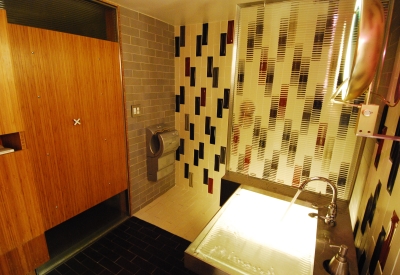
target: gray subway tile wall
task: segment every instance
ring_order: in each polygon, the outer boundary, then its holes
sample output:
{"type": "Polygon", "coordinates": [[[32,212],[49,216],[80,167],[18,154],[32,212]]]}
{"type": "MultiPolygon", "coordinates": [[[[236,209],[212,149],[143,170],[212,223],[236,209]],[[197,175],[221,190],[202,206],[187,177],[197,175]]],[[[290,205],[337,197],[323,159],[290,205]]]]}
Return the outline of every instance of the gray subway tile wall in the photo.
{"type": "Polygon", "coordinates": [[[130,201],[132,213],[136,212],[175,185],[175,177],[173,173],[157,182],[151,182],[147,180],[145,129],[149,126],[160,123],[174,125],[175,101],[175,81],[174,58],[175,54],[174,41],[174,26],[129,9],[120,7],[120,25],[122,44],[122,53],[124,73],[124,91],[126,103],[126,119],[128,135],[129,172],[130,184],[130,201]],[[140,115],[131,117],[131,105],[140,105],[140,115]]]}

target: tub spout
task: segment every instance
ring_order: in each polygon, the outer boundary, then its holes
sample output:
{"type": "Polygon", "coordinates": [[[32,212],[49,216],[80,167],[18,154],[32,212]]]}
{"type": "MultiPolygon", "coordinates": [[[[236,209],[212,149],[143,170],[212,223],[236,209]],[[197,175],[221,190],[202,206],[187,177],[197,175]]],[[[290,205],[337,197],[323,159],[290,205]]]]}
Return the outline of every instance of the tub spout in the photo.
{"type": "Polygon", "coordinates": [[[336,222],[337,206],[336,200],[337,202],[337,189],[335,185],[329,180],[323,177],[312,177],[310,178],[305,180],[298,188],[301,192],[309,182],[314,181],[321,181],[325,182],[329,185],[332,190],[332,198],[331,202],[328,206],[328,212],[324,218],[324,222],[329,225],[331,226],[335,226],[336,222]]]}

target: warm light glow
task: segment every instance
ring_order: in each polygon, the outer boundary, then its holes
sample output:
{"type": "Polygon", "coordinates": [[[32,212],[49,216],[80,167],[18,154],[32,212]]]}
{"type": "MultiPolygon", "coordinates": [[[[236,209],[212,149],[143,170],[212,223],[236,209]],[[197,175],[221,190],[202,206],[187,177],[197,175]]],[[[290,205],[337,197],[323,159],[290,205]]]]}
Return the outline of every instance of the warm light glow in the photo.
{"type": "MultiPolygon", "coordinates": [[[[357,18],[357,11],[361,9],[362,1],[358,0],[356,3],[351,25],[348,43],[346,53],[345,63],[343,75],[344,82],[340,89],[342,93],[342,97],[343,101],[346,98],[348,91],[349,80],[354,61],[353,62],[354,54],[352,51],[353,43],[352,39],[353,39],[356,20],[357,18]]],[[[363,43],[362,39],[360,38],[359,37],[358,43],[363,43]]]]}
{"type": "Polygon", "coordinates": [[[295,269],[298,274],[312,274],[316,240],[317,220],[309,217],[308,213],[316,213],[317,210],[294,204],[283,219],[282,218],[290,203],[288,202],[247,190],[241,189],[229,200],[229,204],[197,249],[196,253],[209,261],[214,261],[228,268],[230,273],[234,270],[251,274],[267,274],[272,270],[279,274],[291,274],[295,269]]]}

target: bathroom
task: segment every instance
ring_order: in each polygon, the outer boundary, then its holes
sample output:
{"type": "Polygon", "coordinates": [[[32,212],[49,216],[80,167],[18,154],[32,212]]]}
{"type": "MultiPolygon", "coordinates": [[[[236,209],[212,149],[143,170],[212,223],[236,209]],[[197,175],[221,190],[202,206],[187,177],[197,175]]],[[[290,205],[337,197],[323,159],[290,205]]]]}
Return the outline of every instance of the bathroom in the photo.
{"type": "MultiPolygon", "coordinates": [[[[139,12],[139,7],[126,8],[129,1],[115,1],[120,6],[120,27],[121,35],[127,129],[130,186],[129,190],[131,214],[137,213],[172,188],[181,188],[189,201],[196,199],[193,193],[200,194],[200,203],[207,206],[208,212],[203,209],[199,210],[206,220],[211,218],[218,209],[221,179],[227,169],[229,149],[230,144],[228,140],[230,107],[226,99],[233,95],[235,70],[235,35],[232,42],[226,44],[226,56],[220,57],[220,33],[228,33],[228,28],[237,27],[237,20],[234,7],[233,14],[220,13],[220,15],[212,13],[206,18],[189,15],[190,6],[184,21],[164,21],[162,15],[152,14],[150,9],[139,12]],[[161,123],[174,124],[179,131],[182,145],[176,155],[175,174],[167,176],[155,184],[147,180],[145,140],[145,127],[161,123]],[[201,63],[196,65],[196,38],[203,33],[204,23],[208,23],[208,46],[202,48],[201,63]],[[191,77],[186,77],[185,68],[199,66],[202,72],[197,74],[195,87],[200,91],[191,92],[191,77]],[[213,78],[202,74],[208,70],[207,57],[213,57],[214,74],[218,75],[218,82],[213,84],[213,78]],[[210,131],[214,133],[214,140],[210,141],[210,135],[204,133],[205,118],[210,116],[210,131]],[[177,58],[176,37],[181,37],[185,32],[185,45],[180,47],[180,57],[177,58]],[[194,155],[199,154],[201,145],[207,158],[197,157],[198,166],[194,164],[194,155]],[[140,114],[133,117],[131,108],[140,108],[140,114]],[[196,116],[196,104],[200,104],[200,115],[196,116]],[[160,36],[166,33],[172,35],[168,39],[160,36]],[[190,142],[193,131],[196,144],[190,142]],[[222,109],[218,99],[224,99],[222,109]],[[185,63],[190,55],[190,66],[185,63]],[[212,89],[217,89],[218,95],[214,94],[212,89]],[[204,106],[202,102],[202,97],[206,98],[204,106]],[[182,93],[181,86],[187,90],[182,93]],[[205,87],[204,92],[199,87],[205,87]]],[[[364,275],[369,267],[382,228],[388,233],[390,220],[394,211],[399,212],[400,205],[395,200],[399,191],[399,184],[395,184],[391,194],[384,188],[377,192],[378,181],[386,187],[392,164],[390,156],[391,141],[386,141],[380,153],[380,165],[376,169],[374,162],[378,145],[374,138],[365,140],[365,146],[359,161],[359,167],[354,186],[350,199],[350,209],[353,228],[358,224],[359,232],[370,197],[375,198],[376,206],[374,216],[360,233],[356,234],[356,246],[361,249],[364,261],[362,268],[364,275]]],[[[386,50],[385,60],[391,60],[391,64],[382,67],[379,90],[383,93],[389,88],[397,52],[399,12],[394,11],[392,21],[398,25],[392,25],[393,31],[397,37],[391,39],[386,50]]],[[[370,271],[370,274],[395,274],[400,273],[398,234],[394,234],[389,256],[382,273],[370,271]]],[[[385,124],[388,128],[387,135],[395,135],[398,117],[398,113],[389,109],[385,124]]],[[[197,236],[199,228],[183,231],[187,239],[192,239],[197,236]]],[[[213,10],[219,4],[207,2],[206,8],[213,10]]],[[[164,226],[173,228],[177,225],[168,223],[164,226]]],[[[189,228],[191,221],[182,226],[189,228]]],[[[174,205],[174,209],[179,209],[179,205],[174,205]]]]}
{"type": "MultiPolygon", "coordinates": [[[[175,89],[171,96],[171,107],[175,113],[175,128],[180,131],[181,143],[184,143],[184,149],[180,148],[177,157],[175,173],[176,185],[190,192],[192,188],[203,195],[204,204],[208,203],[213,207],[212,197],[220,192],[220,179],[225,173],[225,169],[233,170],[227,166],[226,156],[229,152],[230,142],[224,134],[229,132],[230,126],[227,118],[230,114],[226,102],[227,94],[235,89],[231,79],[235,78],[235,71],[232,72],[232,58],[235,54],[234,43],[226,42],[226,56],[220,56],[220,33],[227,33],[232,23],[236,28],[237,20],[228,19],[215,22],[200,21],[195,24],[175,24],[175,39],[184,33],[185,45],[180,47],[180,57],[176,58],[175,75],[175,89]],[[196,40],[204,31],[204,23],[208,23],[208,47],[202,47],[201,57],[196,55],[196,40]],[[218,76],[218,89],[213,88],[213,79],[206,74],[210,61],[206,57],[213,57],[213,67],[219,67],[218,76]],[[186,70],[200,65],[201,72],[196,71],[196,87],[204,87],[204,89],[192,90],[189,75],[186,70]],[[210,135],[204,133],[203,127],[207,124],[207,117],[211,121],[211,125],[216,134],[215,144],[210,141],[210,135]],[[197,157],[202,148],[209,157],[204,159],[197,157]],[[223,99],[224,105],[218,114],[218,99],[223,99]],[[200,113],[196,116],[196,100],[200,100],[200,113]],[[190,127],[194,127],[195,140],[191,142],[190,127]],[[203,95],[207,100],[203,106],[203,95]],[[214,41],[214,48],[210,48],[214,41]]],[[[390,230],[390,219],[394,212],[400,211],[394,190],[390,196],[386,188],[382,188],[379,195],[375,195],[378,182],[386,187],[392,161],[388,156],[392,141],[385,141],[381,155],[380,163],[384,162],[377,169],[374,162],[378,145],[377,139],[366,138],[361,156],[357,161],[359,165],[358,171],[354,178],[355,183],[353,191],[349,185],[343,193],[350,199],[350,212],[352,225],[359,232],[355,234],[356,246],[359,250],[361,261],[359,261],[360,274],[366,274],[376,247],[376,243],[382,228],[387,232],[390,230]],[[373,222],[368,224],[361,233],[360,225],[364,218],[369,198],[375,196],[377,200],[373,222]]],[[[397,13],[393,11],[392,24],[390,33],[394,33],[387,45],[385,58],[386,62],[381,70],[378,92],[386,95],[392,76],[396,77],[393,65],[396,58],[398,39],[399,21],[397,13]]],[[[398,234],[394,234],[389,257],[382,274],[396,274],[400,271],[398,239],[398,234]]],[[[395,135],[398,113],[390,108],[385,125],[390,129],[387,135],[395,135]]],[[[372,102],[381,106],[380,110],[383,110],[383,105],[376,97],[372,97],[372,102]]],[[[369,270],[369,274],[381,274],[380,268],[376,268],[375,273],[369,270]]],[[[156,223],[158,217],[148,218],[156,223]]],[[[190,231],[185,231],[181,234],[189,234],[183,236],[190,236],[190,231]]],[[[168,223],[166,227],[177,227],[168,223]]],[[[137,209],[138,205],[133,205],[132,209],[137,209]]],[[[175,47],[173,55],[177,55],[175,47]]],[[[390,0],[386,5],[393,4],[390,0]]],[[[124,16],[124,9],[120,10],[124,16]]],[[[188,193],[188,199],[192,194],[188,193]]],[[[193,224],[192,220],[187,224],[193,224]]],[[[200,214],[205,215],[204,211],[200,214]]]]}

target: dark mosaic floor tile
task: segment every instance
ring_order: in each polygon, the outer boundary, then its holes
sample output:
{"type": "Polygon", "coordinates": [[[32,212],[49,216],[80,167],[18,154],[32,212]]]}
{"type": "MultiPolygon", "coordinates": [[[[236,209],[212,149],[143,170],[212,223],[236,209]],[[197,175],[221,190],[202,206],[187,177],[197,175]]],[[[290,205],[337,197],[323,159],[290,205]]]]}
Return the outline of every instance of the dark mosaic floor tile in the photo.
{"type": "Polygon", "coordinates": [[[88,258],[88,256],[81,252],[74,256],[74,258],[79,262],[81,262],[88,258]]]}
{"type": "Polygon", "coordinates": [[[140,239],[135,237],[135,236],[132,237],[127,240],[127,241],[132,244],[143,248],[144,250],[147,246],[149,244],[140,239]]]}
{"type": "Polygon", "coordinates": [[[132,236],[136,236],[134,237],[141,239],[145,237],[146,235],[138,230],[138,229],[134,227],[130,227],[130,228],[126,230],[126,233],[132,236]]]}
{"type": "Polygon", "coordinates": [[[156,269],[152,274],[153,275],[168,275],[172,274],[169,272],[165,272],[164,270],[157,268],[156,269]]]}
{"type": "MultiPolygon", "coordinates": [[[[137,275],[152,275],[152,274],[147,272],[147,271],[140,269],[142,270],[140,270],[136,273],[134,274],[137,275]]],[[[178,275],[177,273],[176,275],[178,275]]]]}
{"type": "Polygon", "coordinates": [[[90,270],[96,274],[99,274],[105,270],[106,270],[105,267],[102,266],[98,263],[94,261],[90,258],[88,258],[81,263],[86,266],[88,270],[90,270]]]}
{"type": "Polygon", "coordinates": [[[98,275],[114,275],[116,274],[106,269],[105,270],[97,274],[98,275]]]}
{"type": "Polygon", "coordinates": [[[74,258],[72,258],[65,263],[68,267],[69,267],[75,272],[78,274],[83,274],[86,270],[87,272],[87,268],[79,262],[74,258]]]}
{"type": "Polygon", "coordinates": [[[114,248],[113,252],[127,260],[130,261],[137,256],[137,255],[126,249],[122,247],[118,246],[114,248]]]}
{"type": "Polygon", "coordinates": [[[193,275],[195,274],[185,268],[183,260],[184,252],[190,244],[190,242],[158,227],[134,217],[132,217],[84,250],[51,272],[50,275],[131,275],[163,275],[167,274],[176,275],[193,275]]]}
{"type": "Polygon", "coordinates": [[[182,260],[184,255],[184,251],[180,250],[177,250],[173,248],[166,246],[164,246],[160,249],[164,252],[178,259],[182,260]]]}
{"type": "Polygon", "coordinates": [[[47,275],[59,275],[62,273],[59,273],[55,268],[54,270],[48,273],[47,275]]]}
{"type": "Polygon", "coordinates": [[[145,250],[147,248],[145,247],[144,249],[141,247],[135,245],[133,246],[128,250],[131,252],[136,255],[141,257],[145,259],[151,257],[151,254],[145,250]]]}
{"type": "Polygon", "coordinates": [[[117,260],[116,263],[124,269],[132,273],[134,273],[138,272],[141,268],[135,264],[123,258],[121,258],[117,260]]]}
{"type": "Polygon", "coordinates": [[[149,246],[144,250],[147,252],[151,254],[152,255],[158,256],[160,258],[164,260],[170,255],[166,253],[158,248],[157,248],[153,246],[149,246]]]}
{"type": "Polygon", "coordinates": [[[104,258],[98,263],[107,269],[115,274],[116,274],[122,270],[122,267],[121,267],[110,260],[106,258],[104,258]]]}
{"type": "Polygon", "coordinates": [[[140,257],[137,257],[133,259],[132,262],[133,263],[135,264],[145,271],[151,273],[156,269],[156,266],[144,259],[140,257]]]}
{"type": "Polygon", "coordinates": [[[72,269],[64,263],[64,264],[61,265],[56,268],[57,271],[61,274],[67,274],[67,273],[72,271],[72,269]]]}
{"type": "Polygon", "coordinates": [[[113,240],[113,244],[114,243],[128,250],[133,246],[133,244],[126,240],[124,240],[118,237],[117,237],[113,240]]]}
{"type": "Polygon", "coordinates": [[[111,250],[112,248],[109,249],[109,248],[104,247],[98,251],[101,254],[106,258],[112,261],[113,262],[117,260],[117,259],[121,256],[111,250]]]}
{"type": "Polygon", "coordinates": [[[159,268],[167,272],[171,271],[171,270],[173,266],[169,263],[168,262],[163,260],[158,257],[153,255],[148,261],[154,265],[158,268],[159,268]]]}
{"type": "Polygon", "coordinates": [[[98,262],[103,258],[104,258],[104,256],[95,250],[91,247],[88,248],[83,251],[84,254],[93,260],[93,261],[98,262]]]}
{"type": "Polygon", "coordinates": [[[153,227],[153,229],[151,229],[146,227],[142,227],[144,228],[141,228],[138,232],[142,233],[147,236],[152,238],[155,239],[159,237],[160,233],[156,232],[153,227]]]}
{"type": "Polygon", "coordinates": [[[188,275],[195,275],[197,274],[185,268],[180,268],[174,267],[171,271],[170,275],[171,274],[188,275]]]}
{"type": "Polygon", "coordinates": [[[168,247],[173,247],[175,249],[178,247],[179,243],[174,240],[170,239],[171,238],[167,238],[164,236],[160,235],[157,239],[157,241],[163,243],[165,245],[170,246],[168,247]]]}
{"type": "Polygon", "coordinates": [[[188,247],[191,243],[191,242],[185,239],[175,235],[171,234],[172,235],[171,239],[174,240],[174,241],[179,243],[180,245],[188,247]]]}
{"type": "Polygon", "coordinates": [[[124,270],[122,270],[116,275],[135,275],[136,273],[128,271],[129,270],[122,269],[124,270]]]}

